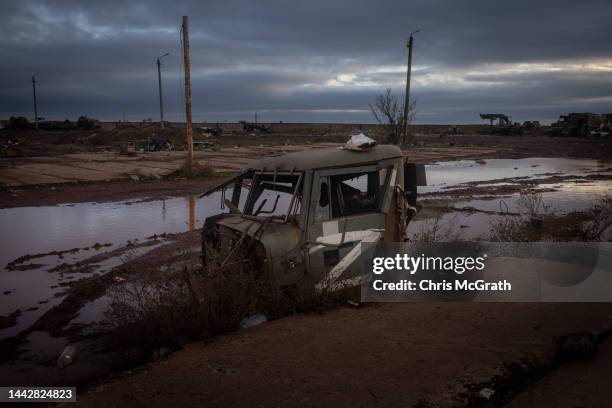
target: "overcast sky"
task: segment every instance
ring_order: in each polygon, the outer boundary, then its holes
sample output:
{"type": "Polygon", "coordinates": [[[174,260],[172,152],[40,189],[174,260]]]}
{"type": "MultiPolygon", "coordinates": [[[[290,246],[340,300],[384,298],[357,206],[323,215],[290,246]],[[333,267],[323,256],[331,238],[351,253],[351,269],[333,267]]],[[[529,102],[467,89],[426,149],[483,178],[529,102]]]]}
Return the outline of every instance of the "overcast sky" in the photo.
{"type": "Polygon", "coordinates": [[[181,15],[189,15],[194,121],[252,120],[255,111],[263,121],[371,123],[367,102],[390,86],[398,96],[404,93],[408,33],[421,29],[415,37],[412,95],[417,101],[416,123],[479,123],[478,112],[506,113],[518,121],[529,120],[554,121],[562,113],[573,111],[612,112],[612,6],[609,1],[492,1],[378,0],[358,1],[315,0],[305,1],[77,1],[1,1],[0,6],[0,117],[19,115],[33,117],[30,75],[38,72],[39,115],[51,119],[75,118],[83,113],[104,120],[159,118],[155,57],[170,51],[170,55],[162,60],[164,95],[167,120],[183,119],[180,33],[181,15]]]}

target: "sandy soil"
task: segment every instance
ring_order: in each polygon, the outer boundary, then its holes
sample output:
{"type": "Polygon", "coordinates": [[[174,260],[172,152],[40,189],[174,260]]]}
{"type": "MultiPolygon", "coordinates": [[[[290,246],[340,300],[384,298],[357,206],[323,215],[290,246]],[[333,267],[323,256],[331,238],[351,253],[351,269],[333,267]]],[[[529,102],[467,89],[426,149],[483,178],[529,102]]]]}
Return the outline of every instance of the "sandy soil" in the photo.
{"type": "MultiPolygon", "coordinates": [[[[452,406],[490,404],[477,396],[485,386],[496,390],[492,401],[496,406],[516,398],[516,406],[544,405],[549,401],[563,403],[567,393],[569,400],[589,406],[610,406],[609,393],[596,393],[591,368],[609,378],[607,343],[600,356],[586,362],[573,362],[552,371],[555,361],[552,337],[578,331],[600,331],[612,325],[612,306],[603,304],[385,304],[356,308],[343,308],[321,315],[296,315],[241,332],[219,337],[207,343],[195,343],[165,360],[123,375],[78,398],[82,406],[244,406],[452,406]],[[584,382],[581,387],[570,389],[572,377],[584,382]],[[589,393],[595,393],[600,400],[584,400],[589,393]]],[[[107,163],[108,154],[89,153],[41,159],[3,159],[0,171],[22,169],[25,176],[34,168],[33,177],[41,177],[34,185],[0,188],[0,208],[31,205],[50,205],[70,202],[107,201],[200,193],[221,181],[220,177],[187,180],[163,178],[165,171],[180,163],[180,155],[167,155],[169,163],[159,160],[159,168],[168,168],[154,178],[137,181],[78,178],[79,167],[87,177],[95,175],[98,168],[120,168],[119,176],[125,178],[123,158],[107,163]],[[42,184],[45,177],[64,178],[57,172],[71,171],[69,182],[42,184]]],[[[612,158],[612,141],[470,135],[456,136],[420,135],[419,146],[407,151],[409,158],[422,162],[469,157],[536,157],[542,156],[612,158]]],[[[50,331],[54,327],[62,327],[86,301],[100,295],[114,275],[110,274],[80,284],[61,309],[45,316],[36,327],[50,331]]],[[[237,168],[244,161],[264,153],[264,148],[228,148],[217,155],[222,169],[237,168]]],[[[163,259],[172,257],[180,247],[167,247],[147,258],[152,267],[158,267],[163,259]]],[[[84,378],[76,363],[61,372],[66,383],[84,378]]],[[[197,233],[189,233],[180,248],[197,242],[197,233]]],[[[127,161],[130,166],[150,162],[136,159],[127,161]]],[[[101,375],[98,366],[93,369],[91,378],[101,375]]],[[[21,378],[31,378],[25,371],[21,378]]]]}
{"type": "MultiPolygon", "coordinates": [[[[216,169],[218,177],[191,179],[168,177],[169,173],[177,169],[183,161],[182,153],[174,152],[157,155],[153,171],[150,165],[153,159],[139,160],[116,155],[83,154],[41,159],[15,159],[0,166],[0,182],[5,181],[4,188],[0,188],[0,208],[23,206],[52,205],[62,203],[115,201],[133,198],[149,197],[154,198],[192,194],[200,194],[243,167],[256,158],[279,151],[296,151],[313,148],[330,147],[329,143],[320,145],[280,146],[223,149],[216,152],[198,152],[197,156],[199,163],[209,165],[216,169]],[[139,175],[137,181],[126,178],[130,174],[139,175]]],[[[421,148],[405,153],[415,162],[426,162],[464,158],[487,157],[500,154],[498,150],[486,148],[421,148]]]]}
{"type": "MultiPolygon", "coordinates": [[[[10,159],[0,161],[0,182],[9,187],[44,184],[59,184],[71,182],[84,182],[118,180],[136,176],[140,178],[160,178],[166,176],[179,169],[185,162],[185,152],[179,151],[161,152],[139,153],[134,156],[130,156],[113,153],[85,153],[65,155],[56,157],[45,157],[10,159]]],[[[198,164],[209,166],[216,174],[234,173],[247,166],[251,161],[266,155],[334,147],[340,147],[335,143],[316,143],[318,144],[273,145],[250,147],[230,147],[212,151],[197,151],[194,157],[198,164]]],[[[433,160],[445,160],[468,157],[479,157],[498,153],[497,149],[486,148],[446,147],[419,147],[404,153],[416,162],[425,162],[433,160]]]]}
{"type": "MultiPolygon", "coordinates": [[[[7,157],[0,160],[0,208],[30,205],[47,205],[71,202],[106,201],[153,196],[181,195],[199,193],[210,185],[207,181],[166,179],[167,175],[181,166],[184,158],[184,151],[147,153],[130,157],[113,152],[97,153],[79,153],[48,157],[7,157]],[[126,181],[130,175],[138,175],[140,182],[126,181]]],[[[418,133],[416,146],[405,149],[406,156],[412,161],[427,163],[432,161],[485,157],[508,158],[531,157],[566,157],[612,159],[612,138],[602,139],[551,138],[546,136],[497,136],[476,134],[448,135],[418,133]]],[[[327,129],[327,125],[309,126],[296,125],[287,128],[288,136],[283,133],[253,136],[241,134],[226,135],[220,141],[221,150],[196,152],[196,158],[200,163],[209,165],[222,177],[237,171],[255,158],[280,151],[290,151],[337,146],[338,130],[327,129]]],[[[341,128],[345,135],[348,128],[341,128]]]]}
{"type": "Polygon", "coordinates": [[[507,404],[507,408],[534,407],[561,407],[565,406],[578,407],[609,407],[612,403],[612,390],[609,386],[609,381],[612,376],[612,341],[609,340],[602,344],[596,358],[574,361],[555,370],[520,393],[514,400],[507,404]]]}
{"type": "MultiPolygon", "coordinates": [[[[105,181],[129,178],[135,176],[139,178],[161,178],[179,169],[184,164],[186,155],[184,151],[171,151],[167,152],[158,152],[136,153],[132,155],[122,154],[115,152],[70,154],[53,157],[36,157],[4,159],[0,171],[0,181],[8,187],[28,185],[47,184],[58,184],[70,182],[105,181]]],[[[295,151],[329,147],[329,143],[293,146],[230,147],[214,151],[197,151],[194,156],[197,163],[210,166],[213,171],[220,174],[236,172],[257,157],[282,151],[295,151]]]]}
{"type": "Polygon", "coordinates": [[[172,196],[197,195],[222,182],[227,177],[211,177],[207,178],[144,180],[138,182],[125,180],[119,180],[111,182],[69,183],[50,186],[28,186],[12,188],[8,190],[0,191],[0,208],[53,205],[62,203],[103,202],[142,198],[160,198],[172,196]]]}
{"type": "Polygon", "coordinates": [[[498,157],[503,158],[540,157],[566,157],[600,159],[612,159],[612,138],[600,139],[568,138],[554,138],[542,135],[512,136],[500,136],[486,135],[467,134],[455,136],[420,135],[416,140],[426,145],[436,143],[458,146],[488,147],[508,151],[505,155],[498,157]]]}
{"type": "Polygon", "coordinates": [[[551,337],[569,332],[601,330],[611,323],[612,309],[609,305],[539,304],[387,304],[358,308],[344,308],[322,315],[296,315],[231,335],[223,336],[208,343],[194,343],[162,362],[151,365],[79,397],[79,407],[168,406],[334,406],[459,406],[478,403],[478,392],[485,387],[495,388],[498,401],[513,394],[518,386],[533,373],[548,369],[554,360],[551,337]]]}

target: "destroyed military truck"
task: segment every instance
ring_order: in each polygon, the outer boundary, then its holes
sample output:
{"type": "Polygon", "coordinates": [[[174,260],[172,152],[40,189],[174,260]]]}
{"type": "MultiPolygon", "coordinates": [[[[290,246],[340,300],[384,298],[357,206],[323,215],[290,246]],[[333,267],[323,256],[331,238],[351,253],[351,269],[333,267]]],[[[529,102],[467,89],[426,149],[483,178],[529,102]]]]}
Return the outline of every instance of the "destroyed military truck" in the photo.
{"type": "Polygon", "coordinates": [[[336,147],[310,150],[263,158],[253,162],[240,174],[202,195],[211,197],[214,193],[229,212],[206,218],[202,233],[202,256],[205,270],[215,262],[226,262],[238,246],[243,246],[253,265],[278,289],[306,282],[317,284],[324,280],[347,281],[351,271],[351,263],[359,256],[360,242],[395,241],[400,242],[406,240],[406,226],[416,211],[417,185],[425,185],[424,166],[406,162],[399,147],[390,145],[376,145],[372,147],[356,150],[336,147]]]}
{"type": "Polygon", "coordinates": [[[601,136],[608,135],[612,124],[612,114],[575,113],[571,113],[567,115],[561,115],[558,121],[552,124],[549,132],[551,136],[566,137],[588,137],[592,136],[596,137],[601,136]]]}

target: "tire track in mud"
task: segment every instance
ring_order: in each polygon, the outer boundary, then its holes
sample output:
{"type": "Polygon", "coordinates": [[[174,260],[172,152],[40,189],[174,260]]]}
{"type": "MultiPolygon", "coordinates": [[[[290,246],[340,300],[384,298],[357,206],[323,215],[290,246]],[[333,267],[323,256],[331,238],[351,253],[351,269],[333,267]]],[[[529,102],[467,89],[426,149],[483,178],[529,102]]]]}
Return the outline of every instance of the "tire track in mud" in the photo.
{"type": "MultiPolygon", "coordinates": [[[[75,330],[64,330],[65,326],[78,315],[78,313],[86,303],[94,301],[104,294],[109,287],[114,283],[117,276],[129,274],[130,264],[137,262],[141,258],[148,255],[148,251],[133,259],[127,259],[125,262],[119,259],[120,264],[111,268],[108,272],[101,275],[97,274],[81,279],[58,284],[68,289],[55,295],[63,297],[62,301],[47,311],[31,325],[14,336],[0,340],[0,362],[5,363],[19,358],[23,351],[22,346],[26,345],[28,336],[35,331],[46,331],[53,337],[78,337],[75,330]]],[[[70,274],[90,273],[106,261],[119,258],[128,254],[132,251],[152,247],[154,251],[156,247],[172,244],[173,235],[164,234],[151,237],[146,241],[138,243],[131,243],[102,254],[98,254],[80,261],[74,264],[59,264],[47,272],[51,273],[70,274]],[[165,242],[168,238],[169,242],[165,242]]],[[[48,254],[39,254],[25,256],[13,261],[14,263],[35,257],[65,253],[73,253],[75,249],[64,251],[54,251],[48,254]]]]}

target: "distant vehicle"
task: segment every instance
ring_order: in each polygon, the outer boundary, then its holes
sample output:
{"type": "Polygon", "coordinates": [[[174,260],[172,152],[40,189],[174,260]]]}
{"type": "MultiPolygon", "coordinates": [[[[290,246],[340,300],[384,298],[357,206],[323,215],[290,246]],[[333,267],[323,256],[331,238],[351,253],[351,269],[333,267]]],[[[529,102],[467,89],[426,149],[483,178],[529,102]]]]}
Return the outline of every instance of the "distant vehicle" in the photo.
{"type": "Polygon", "coordinates": [[[10,129],[26,129],[31,127],[31,125],[28,119],[24,117],[10,117],[10,118],[6,127],[10,129]]]}
{"type": "Polygon", "coordinates": [[[169,138],[161,135],[157,135],[152,137],[149,147],[149,151],[155,151],[174,150],[174,146],[169,138]]]}
{"type": "Polygon", "coordinates": [[[525,132],[525,128],[518,123],[513,123],[511,117],[501,113],[483,114],[479,114],[481,119],[490,121],[490,128],[486,130],[486,133],[500,135],[523,135],[525,132]]]}
{"type": "Polygon", "coordinates": [[[529,130],[536,129],[540,128],[541,126],[539,121],[525,121],[522,126],[525,130],[529,130]]]}
{"type": "Polygon", "coordinates": [[[222,135],[223,134],[223,130],[221,127],[217,126],[215,127],[200,127],[199,129],[201,133],[210,135],[214,137],[218,137],[222,135]]]}
{"type": "Polygon", "coordinates": [[[222,205],[228,208],[229,212],[206,218],[202,233],[202,255],[204,267],[207,271],[222,259],[242,251],[262,276],[266,276],[278,288],[289,288],[302,282],[319,282],[333,275],[339,282],[351,280],[350,267],[360,242],[394,241],[401,242],[406,239],[406,227],[416,210],[417,185],[425,185],[424,166],[406,162],[398,146],[378,145],[359,151],[335,148],[320,149],[263,158],[252,163],[240,174],[204,194],[208,196],[220,192],[222,205]],[[226,190],[232,197],[225,199],[226,190]]]}
{"type": "Polygon", "coordinates": [[[193,143],[194,149],[199,150],[217,150],[218,148],[218,144],[214,141],[210,141],[207,140],[203,141],[193,141],[193,143]]]}
{"type": "Polygon", "coordinates": [[[500,126],[510,125],[511,123],[511,118],[508,116],[504,114],[496,113],[488,114],[484,114],[480,113],[480,118],[484,120],[489,120],[491,126],[497,125],[500,126]]]}
{"type": "Polygon", "coordinates": [[[610,132],[612,114],[575,113],[571,113],[567,115],[561,115],[558,121],[551,125],[550,133],[552,136],[571,137],[582,137],[606,135],[610,132]]]}
{"type": "Polygon", "coordinates": [[[271,127],[267,127],[261,124],[247,122],[245,121],[241,121],[238,123],[241,123],[244,132],[256,132],[267,133],[271,133],[272,130],[271,127]]]}

